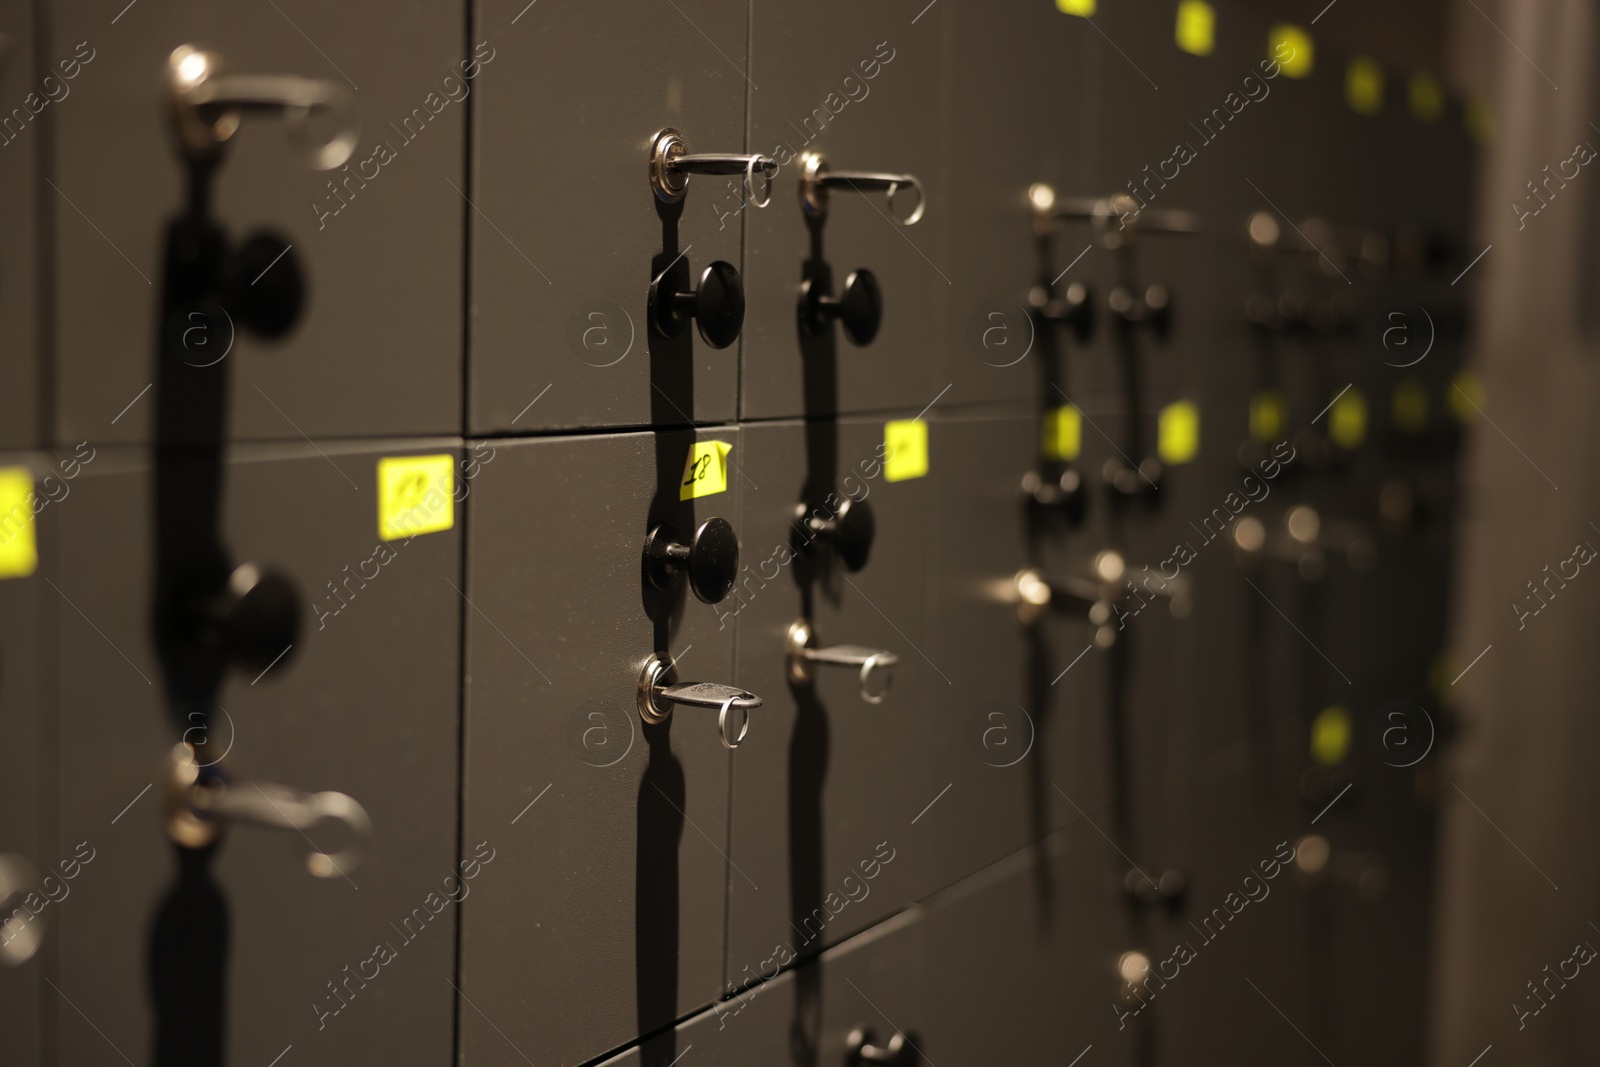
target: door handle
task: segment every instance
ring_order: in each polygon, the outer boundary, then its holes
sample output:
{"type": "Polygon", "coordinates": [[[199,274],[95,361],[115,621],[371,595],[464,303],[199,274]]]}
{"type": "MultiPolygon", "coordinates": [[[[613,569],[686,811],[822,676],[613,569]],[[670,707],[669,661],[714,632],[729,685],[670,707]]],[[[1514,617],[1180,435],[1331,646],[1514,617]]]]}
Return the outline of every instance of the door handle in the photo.
{"type": "Polygon", "coordinates": [[[173,748],[167,794],[167,828],[169,836],[180,845],[193,849],[212,845],[229,822],[245,822],[260,826],[297,830],[303,835],[327,822],[339,823],[350,842],[334,853],[316,848],[305,858],[309,872],[320,879],[346,874],[359,866],[372,837],[372,823],[362,804],[342,792],[307,793],[271,782],[234,779],[222,763],[202,764],[196,760],[194,746],[182,741],[173,748]]]}
{"type": "Polygon", "coordinates": [[[0,966],[21,966],[37,952],[45,933],[43,910],[35,914],[29,906],[17,907],[39,882],[39,875],[32,863],[20,855],[0,852],[0,966]],[[17,918],[19,912],[23,912],[21,920],[17,918]]]}
{"type": "Polygon", "coordinates": [[[813,684],[816,665],[829,665],[859,669],[860,696],[865,702],[874,705],[884,703],[892,683],[894,670],[900,658],[893,652],[855,645],[818,646],[816,633],[809,622],[802,618],[792,623],[787,632],[786,642],[789,680],[795,685],[808,686],[813,684]],[[881,673],[882,688],[873,688],[872,679],[875,673],[881,673]]]}
{"type": "Polygon", "coordinates": [[[847,1063],[852,1067],[865,1064],[895,1065],[895,1067],[914,1067],[922,1060],[915,1046],[915,1035],[906,1035],[897,1031],[884,1044],[879,1045],[873,1031],[866,1027],[857,1027],[847,1037],[847,1063]]]}
{"type": "Polygon", "coordinates": [[[167,75],[173,116],[181,145],[195,163],[214,160],[239,129],[244,112],[262,112],[283,115],[292,139],[306,152],[313,170],[331,170],[347,162],[358,140],[359,128],[353,117],[353,96],[342,87],[324,80],[288,75],[236,75],[224,73],[225,65],[220,55],[186,44],[174,50],[168,58],[167,75]],[[332,113],[337,121],[332,134],[319,140],[310,136],[310,121],[314,114],[332,113]]]}

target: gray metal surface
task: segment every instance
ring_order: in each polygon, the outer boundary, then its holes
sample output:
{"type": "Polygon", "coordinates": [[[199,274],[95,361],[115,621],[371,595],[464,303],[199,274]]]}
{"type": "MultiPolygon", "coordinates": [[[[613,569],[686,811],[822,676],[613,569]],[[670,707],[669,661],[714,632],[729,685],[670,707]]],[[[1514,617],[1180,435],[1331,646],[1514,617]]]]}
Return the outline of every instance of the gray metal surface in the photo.
{"type": "Polygon", "coordinates": [[[748,5],[730,0],[696,0],[677,7],[547,0],[530,8],[513,0],[486,0],[476,6],[476,23],[505,57],[483,70],[475,101],[472,241],[472,309],[469,423],[473,433],[565,427],[631,426],[729,420],[735,411],[740,346],[714,351],[691,328],[671,340],[650,335],[645,294],[651,281],[682,254],[694,277],[717,258],[740,266],[741,206],[733,179],[693,177],[681,203],[659,203],[648,185],[648,147],[655,132],[670,125],[682,132],[692,153],[744,151],[748,5]]]}
{"type": "MultiPolygon", "coordinates": [[[[242,446],[228,465],[223,535],[238,558],[276,565],[289,574],[302,599],[301,634],[289,656],[259,676],[230,675],[208,728],[186,739],[218,755],[225,749],[238,777],[348,793],[367,808],[376,832],[364,863],[346,877],[311,878],[304,861],[313,837],[237,824],[227,832],[208,867],[191,854],[180,880],[178,852],[164,831],[164,790],[171,748],[181,735],[162,706],[162,681],[151,633],[151,476],[139,455],[104,447],[59,505],[60,665],[60,841],[95,851],[59,908],[54,978],[62,999],[53,1037],[60,1063],[151,1062],[157,1017],[170,1037],[221,1029],[229,1062],[268,1062],[292,1044],[297,1062],[332,1064],[364,1059],[443,1062],[450,1056],[455,996],[448,984],[455,952],[455,904],[443,899],[457,863],[459,616],[460,527],[379,548],[374,490],[377,460],[385,455],[458,452],[456,442],[410,439],[355,447],[242,446]],[[388,945],[395,958],[374,961],[377,945],[388,945]],[[318,603],[339,612],[319,621],[318,603]]],[[[491,861],[467,892],[502,875],[491,861]]]]}
{"type": "MultiPolygon", "coordinates": [[[[684,532],[711,516],[736,517],[744,490],[742,434],[720,429],[708,438],[732,443],[726,493],[679,502],[693,432],[558,438],[498,444],[496,459],[478,478],[469,502],[467,663],[465,839],[505,838],[496,880],[481,886],[464,911],[461,990],[480,1011],[462,1016],[462,1054],[469,1064],[521,1062],[518,1052],[541,1064],[580,1064],[708,1005],[722,994],[730,765],[711,711],[681,707],[659,727],[641,723],[636,693],[641,667],[654,650],[678,657],[681,678],[726,683],[733,679],[734,628],[718,625],[717,607],[699,603],[684,588],[656,591],[644,579],[640,559],[647,531],[668,520],[684,532]]],[[[757,692],[771,703],[751,712],[750,740],[774,733],[766,713],[782,695],[757,692]]]]}
{"type": "Polygon", "coordinates": [[[302,267],[307,297],[303,319],[287,339],[267,343],[240,327],[231,352],[230,433],[238,439],[282,439],[452,433],[460,430],[464,103],[477,83],[462,81],[463,9],[453,2],[374,19],[362,8],[330,9],[294,2],[245,10],[204,4],[57,6],[43,52],[54,62],[74,56],[81,41],[92,56],[55,115],[53,216],[57,408],[63,440],[149,441],[154,427],[152,395],[134,402],[154,377],[165,224],[183,207],[186,181],[170,126],[163,71],[169,52],[186,41],[214,50],[239,74],[294,74],[330,81],[356,95],[362,134],[348,165],[332,172],[313,172],[277,118],[249,115],[235,136],[217,177],[213,210],[236,243],[263,228],[281,235],[302,267]]]}

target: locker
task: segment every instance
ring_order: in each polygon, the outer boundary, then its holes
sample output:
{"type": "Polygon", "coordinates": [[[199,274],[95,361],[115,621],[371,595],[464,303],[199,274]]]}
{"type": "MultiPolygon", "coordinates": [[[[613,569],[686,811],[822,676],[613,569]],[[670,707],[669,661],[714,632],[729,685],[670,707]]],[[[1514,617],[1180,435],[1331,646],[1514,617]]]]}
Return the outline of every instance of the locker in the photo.
{"type": "Polygon", "coordinates": [[[60,686],[58,833],[68,849],[83,841],[94,854],[59,907],[54,976],[64,1002],[54,1014],[53,1042],[63,1063],[106,1064],[208,1054],[268,1062],[292,1044],[297,1062],[332,1063],[370,1056],[443,1061],[450,1055],[455,995],[446,983],[456,951],[451,894],[465,897],[457,853],[459,692],[460,526],[390,543],[379,539],[375,486],[380,458],[426,451],[458,463],[459,441],[412,439],[336,446],[240,445],[227,457],[221,533],[238,559],[278,569],[297,591],[298,633],[281,659],[259,673],[232,672],[212,707],[165,709],[165,677],[152,631],[153,476],[142,452],[103,446],[59,505],[60,686]],[[370,819],[370,839],[352,815],[324,818],[296,833],[227,820],[216,845],[192,849],[174,845],[169,807],[188,771],[230,765],[237,796],[286,818],[301,803],[326,816],[340,813],[328,790],[354,798],[370,819]],[[194,746],[185,762],[173,759],[179,740],[194,746]]]}
{"type": "MultiPolygon", "coordinates": [[[[470,425],[475,433],[528,432],[552,428],[659,425],[727,421],[735,415],[739,347],[712,348],[694,327],[663,337],[652,328],[650,286],[660,277],[676,292],[687,292],[716,261],[741,267],[741,183],[728,176],[694,175],[674,203],[654,195],[649,176],[652,140],[662,129],[676,129],[691,154],[745,152],[748,5],[719,0],[650,7],[615,2],[605,8],[569,0],[535,5],[487,0],[474,8],[477,26],[504,49],[509,61],[484,68],[474,113],[471,248],[470,425]]],[[[745,299],[755,299],[755,283],[745,279],[745,299]]]]}
{"type": "Polygon", "coordinates": [[[1089,23],[1040,5],[956,5],[950,14],[952,38],[962,43],[949,54],[951,140],[954,150],[947,153],[948,182],[951,298],[942,302],[946,341],[936,373],[939,387],[952,382],[950,396],[964,403],[1035,398],[1054,381],[1076,397],[1079,390],[1091,388],[1087,366],[1077,367],[1079,341],[1062,327],[1030,322],[1032,288],[1048,282],[1058,298],[1079,276],[1069,268],[1088,241],[1084,230],[1065,231],[1046,241],[1032,227],[1028,190],[1035,183],[1047,183],[1064,193],[1103,193],[1089,179],[1096,144],[1086,135],[1095,119],[1087,53],[1101,43],[1089,23]],[[1030,87],[1024,100],[1010,84],[995,77],[993,56],[1002,53],[1013,76],[1030,87]]]}
{"type": "MultiPolygon", "coordinates": [[[[935,419],[930,430],[935,462],[929,481],[939,506],[932,524],[929,551],[937,581],[927,601],[928,654],[940,673],[931,673],[923,723],[917,732],[917,796],[911,811],[919,813],[914,838],[924,872],[917,896],[948,886],[1080,817],[1073,804],[1088,812],[1102,808],[1110,795],[1108,719],[1103,698],[1108,663],[1104,650],[1094,647],[1097,627],[1114,621],[1090,622],[1088,606],[1073,609],[1063,597],[1050,607],[1024,602],[1018,582],[1026,571],[1051,584],[1089,575],[1103,538],[1030,513],[1021,484],[1036,462],[1040,423],[1034,415],[991,416],[951,412],[935,419]]],[[[1090,530],[1103,530],[1103,510],[1090,530]]]]}
{"type": "Polygon", "coordinates": [[[152,343],[174,332],[196,345],[195,360],[230,360],[229,434],[239,440],[459,433],[464,103],[473,89],[463,63],[490,62],[493,45],[478,58],[462,38],[463,10],[453,3],[374,20],[372,8],[329,10],[294,3],[239,12],[190,3],[177,8],[112,3],[57,9],[43,54],[80,63],[80,73],[55,116],[52,210],[56,222],[51,284],[55,292],[56,396],[63,439],[144,444],[154,430],[152,343]],[[215,92],[249,111],[243,122],[218,109],[225,132],[237,124],[210,179],[202,212],[223,228],[237,253],[221,282],[237,290],[225,323],[216,317],[161,322],[165,228],[188,212],[190,183],[173,124],[172,52],[186,42],[219,57],[215,92]],[[251,328],[250,302],[299,287],[303,311],[286,336],[251,328]],[[303,100],[308,93],[329,103],[298,126],[268,100],[303,100]],[[376,274],[374,255],[396,269],[376,274]]]}
{"type": "Polygon", "coordinates": [[[791,1039],[796,996],[796,974],[787,972],[757,981],[778,963],[776,956],[767,956],[768,967],[754,973],[750,990],[692,1017],[663,1033],[649,1037],[633,1048],[603,1062],[602,1067],[668,1067],[677,1058],[694,1054],[695,1061],[718,1067],[737,1067],[752,1063],[779,1065],[797,1063],[791,1039]]]}
{"type": "Polygon", "coordinates": [[[924,656],[923,599],[933,501],[931,478],[890,481],[885,421],[859,418],[825,422],[752,423],[740,431],[751,483],[744,485],[741,528],[747,556],[736,591],[722,607],[721,618],[738,632],[737,682],[767,699],[748,740],[733,756],[727,971],[732,980],[783,943],[798,958],[808,957],[900,908],[912,897],[919,860],[909,843],[909,821],[924,802],[907,770],[918,758],[930,686],[944,684],[924,656]]]}
{"type": "Polygon", "coordinates": [[[930,1020],[918,1042],[928,1062],[1068,1063],[1093,1045],[1095,1062],[1130,1064],[1139,1062],[1139,1037],[1115,1026],[1118,960],[1128,949],[1127,920],[1116,884],[1120,859],[1095,830],[1074,814],[1072,823],[928,899],[914,928],[917,996],[922,1017],[930,1020]],[[975,1018],[983,1025],[962,1025],[975,1018]]]}
{"type": "MultiPolygon", "coordinates": [[[[736,520],[747,477],[742,433],[723,429],[702,437],[688,431],[504,441],[475,484],[467,546],[467,734],[464,839],[506,838],[497,880],[479,887],[462,919],[461,991],[480,1011],[462,1015],[462,1054],[471,1063],[521,1062],[507,1042],[536,1062],[577,1065],[711,1004],[722,992],[728,841],[729,759],[713,709],[680,706],[658,725],[641,721],[640,692],[645,664],[655,652],[676,662],[679,679],[727,685],[734,680],[734,628],[718,625],[718,605],[703,603],[688,591],[698,573],[663,590],[651,582],[642,549],[651,530],[670,524],[684,537],[715,519],[736,520]],[[727,444],[725,491],[683,500],[693,447],[717,449],[727,444]]],[[[771,734],[767,704],[748,711],[749,739],[771,734]]]]}
{"type": "Polygon", "coordinates": [[[0,447],[11,449],[31,448],[45,443],[48,430],[47,406],[48,370],[40,352],[40,280],[34,268],[41,238],[41,207],[36,200],[38,162],[46,151],[41,116],[69,99],[77,81],[65,73],[82,74],[84,70],[70,54],[62,58],[63,66],[52,65],[36,72],[34,7],[18,0],[8,0],[0,9],[0,21],[7,29],[0,41],[0,91],[9,109],[0,119],[0,149],[4,149],[0,171],[0,201],[7,205],[5,240],[0,244],[0,368],[7,386],[0,408],[0,447]]]}
{"type": "Polygon", "coordinates": [[[746,418],[815,416],[924,406],[943,386],[930,376],[947,342],[930,308],[952,297],[947,220],[957,209],[944,192],[940,144],[927,132],[938,127],[947,106],[940,95],[950,6],[936,6],[919,15],[915,0],[903,0],[879,12],[841,1],[811,8],[802,21],[784,4],[758,4],[752,9],[751,50],[752,90],[749,97],[750,150],[766,153],[780,165],[773,202],[766,210],[745,213],[748,318],[743,356],[741,415],[746,418]],[[881,297],[881,322],[869,344],[855,343],[843,328],[825,322],[809,333],[800,288],[807,285],[849,305],[862,271],[871,273],[881,297]],[[829,172],[849,181],[826,193],[824,215],[804,207],[802,176],[817,153],[829,172]],[[914,177],[925,201],[909,185],[891,198],[867,178],[873,174],[914,177]]]}
{"type": "Polygon", "coordinates": [[[53,783],[47,756],[53,743],[50,720],[52,677],[43,669],[53,613],[44,596],[52,596],[44,569],[26,573],[17,553],[26,554],[29,542],[38,558],[50,560],[57,529],[58,505],[72,490],[56,467],[57,457],[47,453],[8,453],[0,462],[0,484],[10,488],[0,515],[0,552],[6,560],[8,576],[0,582],[0,731],[12,753],[12,767],[0,784],[0,810],[5,816],[0,835],[0,969],[0,1000],[10,1006],[7,1026],[0,1029],[0,1054],[7,1062],[28,1065],[40,1063],[44,996],[53,996],[43,983],[44,968],[52,950],[59,903],[70,897],[72,879],[63,879],[66,868],[77,872],[70,849],[60,856],[45,805],[53,783]],[[24,485],[34,485],[38,507],[16,493],[24,485]],[[50,478],[48,491],[41,481],[50,478]]]}

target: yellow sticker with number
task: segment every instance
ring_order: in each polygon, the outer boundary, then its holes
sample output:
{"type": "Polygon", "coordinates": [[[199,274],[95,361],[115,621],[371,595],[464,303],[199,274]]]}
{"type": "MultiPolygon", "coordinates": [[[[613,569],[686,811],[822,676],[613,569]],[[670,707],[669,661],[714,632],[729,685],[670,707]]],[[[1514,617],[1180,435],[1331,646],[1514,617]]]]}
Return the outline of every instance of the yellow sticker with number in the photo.
{"type": "Polygon", "coordinates": [[[1310,748],[1314,761],[1323,767],[1333,767],[1343,762],[1349,753],[1353,731],[1351,717],[1348,711],[1341,706],[1335,705],[1324,709],[1313,718],[1310,748]]]}
{"type": "Polygon", "coordinates": [[[714,440],[696,441],[687,456],[683,478],[680,484],[680,501],[688,500],[722,493],[727,489],[728,454],[733,447],[731,443],[714,440]]]}
{"type": "Polygon", "coordinates": [[[378,461],[378,513],[380,538],[387,541],[406,539],[421,534],[448,530],[454,526],[454,474],[456,459],[452,454],[422,456],[390,457],[378,461]]]}
{"type": "Polygon", "coordinates": [[[1474,421],[1481,413],[1486,403],[1486,392],[1481,380],[1472,370],[1462,369],[1453,377],[1448,398],[1451,410],[1457,420],[1463,423],[1474,421]]]}
{"type": "Polygon", "coordinates": [[[1198,454],[1200,438],[1200,412],[1198,406],[1191,401],[1181,400],[1169,404],[1160,411],[1158,421],[1158,454],[1164,464],[1176,465],[1190,462],[1198,454]]]}
{"type": "Polygon", "coordinates": [[[1396,383],[1391,404],[1391,417],[1394,425],[1407,434],[1418,435],[1426,428],[1429,418],[1430,404],[1427,388],[1421,379],[1415,376],[1409,376],[1396,383]]]}
{"type": "Polygon", "coordinates": [[[1445,113],[1446,100],[1443,88],[1437,80],[1424,70],[1413,75],[1408,86],[1408,100],[1413,117],[1421,122],[1429,123],[1438,121],[1445,113]]]}
{"type": "Polygon", "coordinates": [[[1287,404],[1282,394],[1275,390],[1263,389],[1252,395],[1249,406],[1249,431],[1252,438],[1261,443],[1268,443],[1282,439],[1288,423],[1287,404]]]}
{"type": "Polygon", "coordinates": [[[0,468],[0,578],[26,577],[35,572],[38,563],[35,527],[35,496],[33,475],[27,468],[19,467],[0,468]]]}
{"type": "Polygon", "coordinates": [[[1363,115],[1374,115],[1382,111],[1384,94],[1384,75],[1381,67],[1374,58],[1358,56],[1349,61],[1346,71],[1345,90],[1346,101],[1353,111],[1363,115]]]}
{"type": "Polygon", "coordinates": [[[1175,41],[1182,51],[1198,56],[1210,55],[1214,47],[1215,12],[1211,5],[1203,0],[1182,0],[1178,3],[1175,31],[1175,41]]]}
{"type": "Polygon", "coordinates": [[[1052,409],[1044,415],[1041,430],[1041,451],[1044,458],[1059,461],[1069,461],[1077,458],[1081,449],[1081,415],[1077,408],[1070,405],[1064,405],[1052,409]]]}
{"type": "Polygon", "coordinates": [[[1290,24],[1277,24],[1269,31],[1268,58],[1280,65],[1282,73],[1292,78],[1307,78],[1312,73],[1314,48],[1311,36],[1303,28],[1290,24]]]}
{"type": "Polygon", "coordinates": [[[926,476],[929,469],[928,442],[928,424],[920,419],[891,421],[885,424],[884,478],[889,482],[897,482],[926,476]]]}
{"type": "Polygon", "coordinates": [[[1329,410],[1329,435],[1335,443],[1348,451],[1356,449],[1364,439],[1367,427],[1367,406],[1363,393],[1352,387],[1343,391],[1333,402],[1329,410]]]}

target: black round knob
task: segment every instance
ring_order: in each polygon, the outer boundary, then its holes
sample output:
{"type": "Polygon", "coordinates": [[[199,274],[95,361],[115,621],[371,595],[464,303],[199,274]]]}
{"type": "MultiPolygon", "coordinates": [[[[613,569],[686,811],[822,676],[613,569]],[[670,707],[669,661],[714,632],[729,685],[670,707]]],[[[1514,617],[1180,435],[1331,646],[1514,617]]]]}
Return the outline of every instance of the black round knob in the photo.
{"type": "Polygon", "coordinates": [[[837,315],[848,337],[856,346],[865,346],[874,339],[880,327],[882,318],[882,301],[881,290],[870,270],[860,269],[849,274],[839,301],[837,315]]]}
{"type": "Polygon", "coordinates": [[[1165,339],[1171,331],[1170,295],[1163,285],[1151,285],[1142,296],[1137,296],[1128,288],[1118,287],[1111,292],[1108,301],[1111,310],[1126,327],[1147,325],[1157,337],[1165,339]]]}
{"type": "Polygon", "coordinates": [[[289,243],[272,234],[259,233],[252,236],[235,254],[230,308],[242,324],[263,337],[276,338],[287,334],[301,316],[305,301],[304,277],[298,260],[289,243]]]}
{"type": "Polygon", "coordinates": [[[840,321],[848,338],[858,347],[870,344],[875,338],[882,322],[882,300],[881,289],[871,271],[859,268],[848,276],[840,297],[836,299],[821,288],[812,277],[802,283],[800,297],[800,319],[803,332],[808,336],[824,335],[834,320],[840,321]]]}
{"type": "Polygon", "coordinates": [[[794,517],[810,535],[798,538],[802,550],[814,539],[825,540],[833,545],[845,567],[852,572],[861,570],[868,561],[875,534],[875,521],[871,508],[863,501],[845,499],[830,517],[808,511],[805,504],[796,505],[794,517]]]}
{"type": "Polygon", "coordinates": [[[664,337],[678,336],[689,319],[695,319],[702,339],[713,348],[726,348],[737,339],[741,331],[745,312],[745,297],[741,275],[732,264],[720,260],[712,262],[702,273],[698,289],[686,291],[688,267],[681,258],[650,284],[649,309],[653,328],[664,337]]]}
{"type": "Polygon", "coordinates": [[[871,508],[863,501],[852,501],[847,499],[841,506],[834,522],[833,541],[846,567],[852,571],[859,571],[867,564],[875,534],[875,521],[871,508]]]}
{"type": "Polygon", "coordinates": [[[644,550],[646,570],[652,584],[661,589],[671,588],[686,569],[689,573],[690,585],[696,597],[707,604],[719,603],[732,590],[739,566],[739,548],[736,533],[728,520],[713,516],[701,524],[688,545],[682,542],[675,527],[670,524],[663,524],[652,529],[646,539],[644,550]]]}
{"type": "Polygon", "coordinates": [[[1057,513],[1073,526],[1081,525],[1087,514],[1089,493],[1080,474],[1074,468],[1067,468],[1056,479],[1046,478],[1033,471],[1024,476],[1022,486],[1028,503],[1037,510],[1057,513]]]}
{"type": "Polygon", "coordinates": [[[1035,286],[1030,292],[1029,299],[1038,314],[1044,321],[1065,325],[1080,344],[1086,342],[1092,335],[1095,322],[1095,314],[1091,289],[1082,282],[1074,282],[1068,286],[1064,295],[1059,298],[1054,297],[1050,286],[1043,284],[1035,286]]]}
{"type": "Polygon", "coordinates": [[[253,564],[243,564],[229,575],[220,603],[217,617],[223,645],[232,661],[249,672],[263,671],[280,660],[295,642],[299,632],[301,605],[293,584],[284,576],[276,572],[262,570],[253,564]]]}

